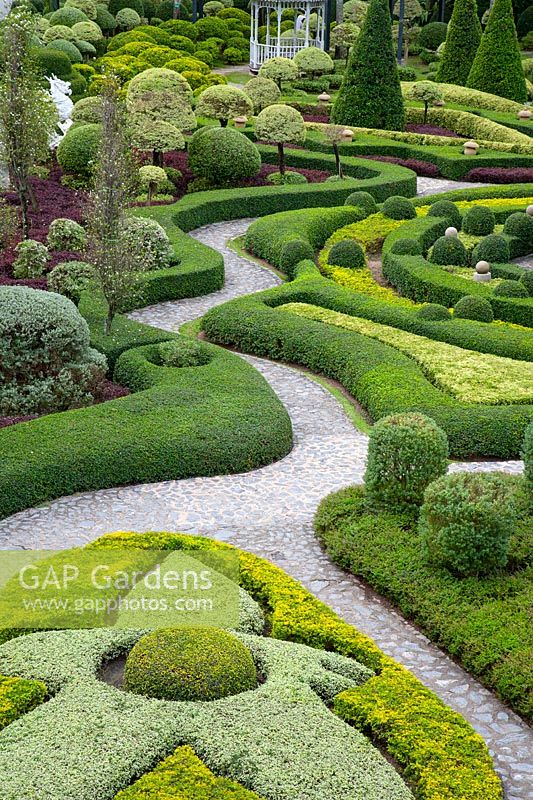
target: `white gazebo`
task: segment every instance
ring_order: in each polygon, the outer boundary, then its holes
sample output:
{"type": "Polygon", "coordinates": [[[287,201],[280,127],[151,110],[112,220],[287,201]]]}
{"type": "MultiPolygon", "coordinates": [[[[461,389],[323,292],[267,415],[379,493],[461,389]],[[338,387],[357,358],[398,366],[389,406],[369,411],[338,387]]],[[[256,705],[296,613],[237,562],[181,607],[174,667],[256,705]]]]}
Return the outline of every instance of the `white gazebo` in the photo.
{"type": "Polygon", "coordinates": [[[326,38],[328,22],[328,0],[252,0],[251,12],[252,16],[250,42],[250,71],[256,73],[264,62],[275,57],[284,57],[291,58],[301,49],[309,47],[324,49],[327,44],[326,38]],[[285,10],[291,10],[293,17],[293,36],[285,36],[281,29],[282,15],[285,10]],[[266,27],[266,36],[264,44],[259,41],[259,29],[262,25],[266,27]],[[313,25],[311,29],[311,15],[316,15],[313,19],[313,25]],[[270,19],[274,11],[275,19],[270,19]]]}

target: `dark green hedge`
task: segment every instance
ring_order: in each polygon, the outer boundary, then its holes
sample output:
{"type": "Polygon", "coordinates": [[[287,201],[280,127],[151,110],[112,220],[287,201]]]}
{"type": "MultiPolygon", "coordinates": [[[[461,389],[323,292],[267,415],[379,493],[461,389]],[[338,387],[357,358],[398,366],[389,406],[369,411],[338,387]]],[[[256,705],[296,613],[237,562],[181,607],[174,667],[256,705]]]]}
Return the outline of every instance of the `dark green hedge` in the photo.
{"type": "MultiPolygon", "coordinates": [[[[530,654],[531,640],[528,610],[531,605],[532,570],[526,559],[532,545],[533,519],[523,510],[511,538],[511,569],[499,576],[486,579],[458,579],[446,570],[429,566],[424,557],[413,517],[392,513],[370,514],[364,505],[364,488],[352,487],[329,496],[320,505],[315,520],[315,529],[329,556],[343,568],[362,578],[376,590],[390,599],[405,616],[416,621],[430,638],[460,661],[464,667],[527,719],[533,716],[533,677],[530,654]]],[[[517,479],[509,478],[510,487],[517,479]]]]}
{"type": "Polygon", "coordinates": [[[243,472],[269,463],[286,455],[292,446],[291,424],[287,412],[266,381],[253,367],[235,355],[206,344],[212,360],[203,367],[178,369],[158,366],[158,346],[150,345],[124,351],[115,367],[115,379],[136,391],[132,395],[90,407],[46,416],[0,430],[0,449],[2,453],[2,469],[0,475],[0,518],[63,495],[127,484],[243,472]]]}

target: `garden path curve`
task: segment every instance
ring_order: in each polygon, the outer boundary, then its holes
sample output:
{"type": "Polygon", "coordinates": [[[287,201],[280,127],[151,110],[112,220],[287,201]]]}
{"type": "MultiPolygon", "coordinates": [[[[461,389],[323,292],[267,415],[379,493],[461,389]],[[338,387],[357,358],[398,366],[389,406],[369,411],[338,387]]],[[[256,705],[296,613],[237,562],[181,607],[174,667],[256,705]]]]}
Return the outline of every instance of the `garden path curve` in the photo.
{"type": "MultiPolygon", "coordinates": [[[[532,730],[371,590],[360,581],[333,565],[322,551],[313,534],[312,521],[317,504],[327,493],[362,480],[367,440],[365,435],[356,431],[333,396],[304,373],[285,366],[246,356],[269,382],[289,411],[294,426],[294,449],[279,462],[246,474],[184,480],[117,488],[72,496],[14,515],[0,523],[0,548],[60,548],[83,544],[110,530],[175,530],[208,535],[232,543],[273,561],[302,583],[349,622],[373,638],[384,651],[406,666],[453,708],[461,712],[486,739],[509,800],[533,800],[532,730]]],[[[229,298],[275,285],[280,281],[273,273],[236,255],[224,242],[244,232],[249,220],[210,225],[192,235],[225,254],[227,277],[225,289],[205,297],[163,304],[131,314],[136,319],[172,330],[229,298]]],[[[470,469],[504,469],[518,473],[521,462],[485,463],[461,465],[470,469]]]]}

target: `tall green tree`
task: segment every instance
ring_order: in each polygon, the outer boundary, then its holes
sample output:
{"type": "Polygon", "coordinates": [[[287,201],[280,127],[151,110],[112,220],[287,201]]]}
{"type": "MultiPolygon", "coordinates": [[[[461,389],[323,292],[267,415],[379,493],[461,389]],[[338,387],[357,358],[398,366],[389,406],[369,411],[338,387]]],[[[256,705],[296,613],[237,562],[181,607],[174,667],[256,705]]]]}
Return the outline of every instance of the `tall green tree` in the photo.
{"type": "Polygon", "coordinates": [[[465,86],[475,56],[480,43],[482,30],[478,15],[476,0],[455,0],[453,13],[448,27],[443,57],[439,65],[436,80],[441,82],[465,86]]]}
{"type": "Polygon", "coordinates": [[[528,96],[518,43],[511,0],[495,0],[467,81],[468,87],[504,97],[519,102],[525,102],[528,96]]]}
{"type": "Polygon", "coordinates": [[[405,122],[404,109],[392,37],[391,19],[387,0],[370,0],[360,35],[351,50],[343,81],[332,111],[332,123],[337,124],[393,130],[403,130],[405,122]]]}

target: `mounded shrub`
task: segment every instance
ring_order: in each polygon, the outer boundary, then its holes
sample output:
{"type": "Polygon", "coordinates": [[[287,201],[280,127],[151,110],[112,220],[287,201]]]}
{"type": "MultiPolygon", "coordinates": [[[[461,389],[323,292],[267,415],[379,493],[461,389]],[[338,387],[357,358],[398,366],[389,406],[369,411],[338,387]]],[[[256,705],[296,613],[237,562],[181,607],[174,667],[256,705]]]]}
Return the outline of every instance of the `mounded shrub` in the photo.
{"type": "Polygon", "coordinates": [[[451,200],[439,200],[433,204],[432,203],[428,212],[428,216],[433,216],[446,219],[450,224],[458,230],[460,230],[462,225],[462,216],[457,206],[451,200]]]}
{"type": "Polygon", "coordinates": [[[377,507],[388,507],[395,510],[417,506],[422,503],[425,489],[434,480],[445,473],[448,465],[448,444],[446,435],[433,420],[419,413],[392,414],[383,418],[373,426],[370,434],[366,472],[364,477],[366,497],[370,505],[377,507]]]}
{"type": "Polygon", "coordinates": [[[101,130],[100,125],[92,123],[71,127],[59,144],[57,150],[57,159],[59,164],[65,172],[83,175],[90,175],[94,169],[101,138],[101,130]]]}
{"type": "Polygon", "coordinates": [[[132,30],[141,23],[141,19],[138,13],[133,8],[124,8],[117,12],[116,19],[117,26],[122,30],[132,30]]]}
{"type": "Polygon", "coordinates": [[[520,279],[520,283],[525,287],[530,297],[533,297],[533,270],[526,270],[520,279]]]}
{"type": "Polygon", "coordinates": [[[466,295],[457,302],[454,307],[454,316],[459,318],[491,323],[494,319],[492,308],[488,300],[484,298],[472,295],[466,295]]]}
{"type": "Polygon", "coordinates": [[[48,46],[46,47],[31,49],[31,55],[35,63],[37,70],[44,76],[50,76],[54,75],[63,80],[70,80],[72,69],[72,63],[66,53],[48,46]]]}
{"type": "Polygon", "coordinates": [[[444,22],[430,22],[421,29],[416,41],[417,46],[420,48],[432,51],[436,51],[440,44],[442,44],[446,39],[448,25],[444,22]]]}
{"type": "Polygon", "coordinates": [[[469,472],[460,472],[441,477],[426,488],[418,526],[431,562],[444,567],[461,576],[485,576],[505,567],[508,559],[509,538],[515,522],[515,516],[508,485],[497,473],[480,474],[469,472]]]}
{"type": "Polygon", "coordinates": [[[102,31],[96,23],[91,21],[76,23],[71,29],[76,39],[86,41],[94,45],[98,45],[103,38],[102,31]]]}
{"type": "Polygon", "coordinates": [[[110,0],[108,8],[110,13],[115,16],[116,16],[119,11],[125,8],[134,9],[140,17],[144,17],[144,8],[142,0],[110,0]]]}
{"type": "Polygon", "coordinates": [[[50,26],[62,25],[67,27],[71,27],[78,22],[87,21],[89,18],[81,9],[67,6],[59,9],[53,13],[49,19],[50,26]]]}
{"type": "Polygon", "coordinates": [[[423,305],[417,312],[418,316],[423,319],[433,321],[446,321],[451,319],[451,314],[448,308],[440,304],[433,303],[429,303],[423,305]]]}
{"type": "Polygon", "coordinates": [[[509,242],[504,236],[497,234],[489,234],[484,238],[474,248],[472,254],[472,264],[474,265],[481,260],[485,260],[491,263],[505,263],[509,262],[511,257],[510,252],[509,242]]]}
{"type": "Polygon", "coordinates": [[[184,628],[160,629],[142,637],[132,649],[126,661],[124,681],[124,688],[134,693],[161,699],[183,701],[211,701],[253,689],[257,686],[256,670],[250,651],[233,634],[213,628],[184,628]]]}
{"type": "Polygon", "coordinates": [[[55,25],[47,28],[42,38],[45,44],[47,44],[55,40],[65,40],[74,42],[78,38],[70,27],[63,25],[55,25]]]}
{"type": "Polygon", "coordinates": [[[328,263],[336,266],[357,269],[362,268],[366,266],[366,262],[364,250],[359,243],[352,239],[345,239],[335,243],[330,250],[328,254],[328,263]]]}
{"type": "Polygon", "coordinates": [[[479,20],[476,0],[455,0],[452,15],[447,30],[444,52],[437,71],[436,80],[443,83],[456,84],[461,86],[465,85],[481,39],[481,25],[479,20]]]}
{"type": "Polygon", "coordinates": [[[463,217],[462,229],[466,233],[477,236],[485,236],[493,232],[496,222],[495,216],[492,210],[486,206],[476,205],[467,210],[463,217]]]}
{"type": "Polygon", "coordinates": [[[416,217],[416,212],[415,207],[412,202],[408,198],[401,196],[391,196],[386,199],[382,206],[382,210],[385,215],[391,219],[400,220],[412,219],[416,217]]]}
{"type": "Polygon", "coordinates": [[[511,280],[504,280],[495,286],[493,292],[495,296],[506,297],[527,298],[528,294],[527,289],[519,281],[511,280]]]}
{"type": "Polygon", "coordinates": [[[420,244],[417,240],[408,238],[399,239],[394,242],[391,247],[391,252],[395,254],[404,255],[422,255],[423,250],[420,244]]]}
{"type": "Polygon", "coordinates": [[[83,57],[81,52],[77,46],[72,42],[66,40],[58,39],[46,46],[54,50],[62,52],[66,54],[72,64],[77,63],[83,63],[83,57]]]}
{"type": "Polygon", "coordinates": [[[286,170],[283,174],[279,172],[273,172],[267,175],[265,179],[267,183],[274,185],[291,185],[304,184],[308,183],[306,176],[301,173],[291,170],[286,170]]]}
{"type": "Polygon", "coordinates": [[[305,260],[314,260],[315,256],[312,246],[308,241],[301,239],[293,239],[285,244],[281,250],[280,261],[280,268],[291,278],[294,269],[299,262],[305,260]]]}
{"type": "Polygon", "coordinates": [[[171,367],[193,367],[205,365],[211,360],[211,356],[208,350],[199,342],[193,339],[183,337],[179,339],[161,343],[159,346],[159,354],[163,365],[171,367]]]}
{"type": "Polygon", "coordinates": [[[96,23],[102,31],[104,33],[108,34],[114,31],[116,27],[116,21],[114,16],[108,11],[106,7],[102,5],[98,5],[97,10],[97,15],[95,21],[96,23]]]}
{"type": "Polygon", "coordinates": [[[51,250],[66,251],[77,251],[82,249],[86,243],[87,237],[84,228],[78,223],[73,220],[65,218],[57,218],[51,222],[48,232],[47,241],[48,246],[51,250]]]}
{"type": "Polygon", "coordinates": [[[198,176],[209,180],[216,185],[226,185],[236,183],[245,179],[254,177],[259,172],[261,165],[261,159],[257,146],[239,131],[233,128],[222,128],[206,127],[196,132],[190,141],[188,150],[189,156],[188,164],[193,173],[198,176]]]}
{"type": "Polygon", "coordinates": [[[155,270],[164,269],[170,266],[174,258],[174,253],[168,235],[165,230],[156,220],[146,217],[132,217],[127,218],[126,227],[126,239],[135,255],[140,269],[155,270]]]}
{"type": "Polygon", "coordinates": [[[525,213],[517,212],[510,215],[506,220],[504,226],[504,233],[518,238],[533,249],[533,217],[525,213]]]}
{"type": "Polygon", "coordinates": [[[100,121],[101,117],[102,100],[99,96],[81,98],[73,107],[71,115],[72,122],[80,122],[96,124],[100,121]]]}
{"type": "Polygon", "coordinates": [[[15,248],[16,258],[13,264],[13,273],[15,278],[20,279],[28,279],[40,277],[44,273],[49,257],[48,250],[46,246],[40,242],[32,239],[28,239],[20,242],[15,248]]]}
{"type": "Polygon", "coordinates": [[[522,453],[522,457],[524,461],[524,473],[528,495],[530,499],[530,504],[533,508],[533,420],[526,429],[524,439],[522,453]]]}
{"type": "Polygon", "coordinates": [[[344,204],[348,206],[354,206],[362,209],[366,214],[368,216],[379,211],[374,197],[369,192],[363,191],[354,191],[346,199],[344,204]]]}
{"type": "Polygon", "coordinates": [[[458,238],[449,236],[441,236],[435,242],[431,251],[431,262],[440,265],[448,265],[465,266],[469,263],[468,253],[463,243],[458,238]]]}
{"type": "Polygon", "coordinates": [[[90,264],[80,261],[70,261],[68,262],[60,262],[51,270],[47,277],[48,287],[50,291],[63,295],[76,304],[79,302],[82,292],[88,289],[96,277],[94,269],[90,264]]]}

